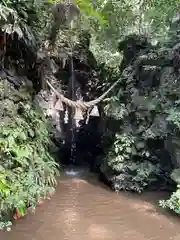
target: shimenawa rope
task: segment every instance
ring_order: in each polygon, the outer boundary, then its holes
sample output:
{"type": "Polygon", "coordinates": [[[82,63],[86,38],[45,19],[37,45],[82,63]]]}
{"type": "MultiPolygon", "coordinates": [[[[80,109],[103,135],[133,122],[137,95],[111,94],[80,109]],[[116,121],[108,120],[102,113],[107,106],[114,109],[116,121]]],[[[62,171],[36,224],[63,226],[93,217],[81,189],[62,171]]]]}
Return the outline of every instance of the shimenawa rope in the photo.
{"type": "Polygon", "coordinates": [[[118,79],[112,86],[99,97],[97,99],[87,102],[82,101],[78,100],[79,101],[73,101],[65,97],[54,88],[51,83],[47,80],[46,81],[49,87],[50,87],[60,100],[70,107],[75,108],[79,108],[83,110],[86,110],[101,102],[114,87],[119,83],[120,79],[118,79]]]}

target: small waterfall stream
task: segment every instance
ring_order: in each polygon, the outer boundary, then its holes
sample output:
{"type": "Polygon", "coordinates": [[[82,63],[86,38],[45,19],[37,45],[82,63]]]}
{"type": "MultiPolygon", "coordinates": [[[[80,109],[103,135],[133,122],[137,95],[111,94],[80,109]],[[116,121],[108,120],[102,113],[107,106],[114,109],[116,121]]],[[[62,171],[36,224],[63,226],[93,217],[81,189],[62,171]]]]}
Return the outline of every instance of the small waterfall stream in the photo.
{"type": "MultiPolygon", "coordinates": [[[[80,126],[79,121],[83,119],[82,116],[81,110],[79,109],[75,109],[69,108],[69,130],[70,132],[68,141],[70,144],[70,161],[73,165],[75,163],[76,159],[76,136],[80,126]]],[[[77,84],[75,75],[73,59],[73,54],[71,54],[70,61],[70,75],[71,75],[69,83],[69,97],[74,101],[81,99],[82,99],[82,96],[80,86],[77,84]]]]}

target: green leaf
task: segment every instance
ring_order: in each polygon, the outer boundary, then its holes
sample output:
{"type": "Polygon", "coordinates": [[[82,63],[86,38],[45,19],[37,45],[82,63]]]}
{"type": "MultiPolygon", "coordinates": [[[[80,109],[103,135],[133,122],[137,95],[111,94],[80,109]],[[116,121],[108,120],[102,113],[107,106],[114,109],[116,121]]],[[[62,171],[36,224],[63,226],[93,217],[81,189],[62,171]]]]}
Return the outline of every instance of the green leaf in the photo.
{"type": "Polygon", "coordinates": [[[17,208],[21,215],[21,216],[25,216],[25,208],[23,207],[19,207],[17,208]]]}
{"type": "Polygon", "coordinates": [[[126,150],[127,153],[131,153],[132,151],[133,150],[129,147],[127,147],[126,150]]]}
{"type": "Polygon", "coordinates": [[[115,152],[116,154],[120,151],[119,150],[118,146],[115,146],[115,152]]]}
{"type": "Polygon", "coordinates": [[[26,136],[25,131],[24,133],[23,131],[19,133],[18,137],[22,140],[24,141],[27,140],[27,134],[26,136]]]}
{"type": "Polygon", "coordinates": [[[13,136],[8,136],[7,140],[8,142],[9,148],[12,148],[15,143],[15,140],[13,136]]]}
{"type": "Polygon", "coordinates": [[[32,129],[28,129],[28,132],[31,138],[32,136],[32,139],[35,135],[34,131],[32,129]]]}

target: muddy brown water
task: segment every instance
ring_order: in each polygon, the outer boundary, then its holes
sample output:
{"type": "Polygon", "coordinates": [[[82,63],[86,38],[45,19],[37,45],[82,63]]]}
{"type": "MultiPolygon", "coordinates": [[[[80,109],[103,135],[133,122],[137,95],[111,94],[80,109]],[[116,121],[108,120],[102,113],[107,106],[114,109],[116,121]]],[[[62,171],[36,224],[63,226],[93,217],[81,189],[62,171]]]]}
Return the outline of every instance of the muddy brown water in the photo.
{"type": "Polygon", "coordinates": [[[82,177],[62,175],[56,193],[51,200],[47,200],[44,204],[38,207],[35,214],[28,214],[25,218],[18,220],[10,232],[0,232],[0,240],[87,240],[147,240],[180,240],[180,219],[177,217],[158,207],[158,200],[165,198],[164,193],[150,192],[140,195],[128,193],[114,193],[98,181],[96,175],[87,172],[81,173],[82,177]]]}

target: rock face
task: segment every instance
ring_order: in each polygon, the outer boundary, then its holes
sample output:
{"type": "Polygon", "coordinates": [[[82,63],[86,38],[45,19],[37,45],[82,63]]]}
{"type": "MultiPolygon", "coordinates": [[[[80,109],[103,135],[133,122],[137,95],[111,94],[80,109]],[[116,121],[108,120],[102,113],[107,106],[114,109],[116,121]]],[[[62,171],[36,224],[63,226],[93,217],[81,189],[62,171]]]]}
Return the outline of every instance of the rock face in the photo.
{"type": "Polygon", "coordinates": [[[113,111],[118,111],[121,116],[117,121],[120,126],[116,129],[117,135],[115,139],[115,145],[117,142],[117,147],[114,145],[104,162],[101,171],[111,183],[115,190],[127,189],[128,190],[142,191],[143,189],[154,181],[156,182],[160,179],[165,182],[169,182],[169,175],[173,169],[179,166],[180,161],[179,154],[180,150],[178,142],[180,141],[179,136],[179,110],[180,84],[179,80],[180,74],[180,54],[180,39],[176,40],[172,47],[172,40],[169,45],[159,45],[156,47],[152,46],[144,36],[131,35],[126,37],[123,41],[119,43],[119,50],[123,52],[123,59],[120,66],[122,78],[120,93],[121,91],[120,99],[116,101],[116,106],[113,102],[110,108],[110,113],[113,117],[119,114],[113,114],[113,111]]]}
{"type": "MultiPolygon", "coordinates": [[[[13,33],[7,33],[3,31],[6,27],[6,24],[13,24],[14,19],[18,17],[14,15],[13,19],[13,12],[7,8],[5,14],[8,19],[3,19],[3,16],[1,16],[0,31],[0,56],[1,60],[0,65],[0,96],[1,122],[7,120],[11,121],[11,117],[18,114],[19,107],[18,106],[20,102],[25,102],[32,101],[32,97],[34,93],[34,84],[31,73],[33,73],[34,69],[33,65],[36,60],[36,55],[37,47],[35,39],[33,33],[28,28],[24,28],[23,23],[17,23],[19,31],[17,32],[16,26],[13,33]]],[[[2,7],[2,11],[4,10],[2,7]]]]}

